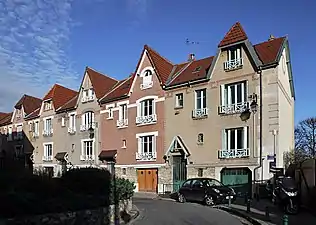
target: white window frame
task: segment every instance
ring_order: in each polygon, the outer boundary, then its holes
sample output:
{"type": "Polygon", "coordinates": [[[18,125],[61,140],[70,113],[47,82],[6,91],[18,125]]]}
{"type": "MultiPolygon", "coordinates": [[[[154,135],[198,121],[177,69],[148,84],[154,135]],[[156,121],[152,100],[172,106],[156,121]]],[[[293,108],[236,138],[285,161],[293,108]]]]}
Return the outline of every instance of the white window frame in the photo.
{"type": "Polygon", "coordinates": [[[178,93],[176,94],[175,95],[175,108],[183,108],[184,102],[184,94],[182,93],[178,93]],[[181,105],[180,103],[181,101],[181,105]]]}
{"type": "Polygon", "coordinates": [[[224,106],[236,105],[244,103],[248,101],[248,82],[246,81],[243,81],[239,82],[230,84],[226,84],[221,87],[221,105],[224,106]],[[241,88],[241,101],[238,101],[237,96],[238,98],[238,88],[239,84],[241,88]],[[235,101],[233,102],[232,96],[234,95],[234,96],[235,101]],[[234,85],[234,91],[233,88],[232,88],[234,85]],[[234,93],[232,92],[233,90],[234,92],[234,93]]]}
{"type": "Polygon", "coordinates": [[[34,132],[35,136],[37,136],[38,137],[40,133],[40,121],[39,120],[35,120],[34,123],[34,132]]]}
{"type": "Polygon", "coordinates": [[[43,107],[44,111],[48,111],[52,109],[52,100],[47,100],[43,102],[43,107]]]}
{"type": "Polygon", "coordinates": [[[66,123],[65,125],[65,118],[63,116],[61,119],[61,126],[64,127],[65,127],[66,123]]]}
{"type": "MultiPolygon", "coordinates": [[[[145,153],[143,148],[145,143],[144,144],[143,139],[150,136],[152,137],[152,148],[151,153],[155,156],[156,156],[157,152],[157,141],[158,131],[153,132],[143,133],[136,134],[136,137],[138,141],[138,154],[140,154],[140,155],[145,153]]],[[[150,145],[149,144],[149,142],[146,142],[146,144],[150,145]]],[[[149,152],[150,151],[146,152],[149,153],[149,152]]],[[[153,157],[155,158],[157,157],[153,157]]]]}
{"type": "Polygon", "coordinates": [[[195,90],[195,109],[197,110],[202,109],[206,109],[207,107],[207,90],[208,89],[205,88],[201,89],[195,90]],[[201,103],[201,108],[196,107],[198,106],[198,92],[201,92],[201,99],[199,100],[201,103]],[[205,106],[203,100],[205,97],[205,106]]]}
{"type": "Polygon", "coordinates": [[[238,138],[237,131],[238,129],[242,129],[243,140],[241,140],[242,142],[242,148],[240,149],[248,149],[249,147],[248,139],[249,133],[249,129],[246,125],[245,127],[240,127],[224,129],[224,135],[223,133],[224,138],[223,143],[223,150],[237,150],[238,144],[238,138]],[[234,146],[235,144],[235,148],[231,148],[230,143],[231,145],[231,141],[230,140],[232,135],[234,135],[235,141],[234,146]]]}
{"type": "Polygon", "coordinates": [[[140,77],[142,78],[142,82],[141,87],[142,90],[150,88],[153,86],[153,81],[154,69],[152,67],[148,66],[149,67],[145,67],[142,71],[140,77]],[[150,73],[152,74],[149,74],[150,73]]]}
{"type": "Polygon", "coordinates": [[[70,113],[68,114],[69,120],[69,122],[68,127],[74,130],[75,132],[76,128],[76,115],[78,114],[74,113],[70,113]]]}
{"type": "Polygon", "coordinates": [[[43,159],[47,161],[52,161],[53,159],[53,144],[55,143],[51,142],[47,142],[43,143],[43,151],[44,149],[43,155],[43,159]],[[49,146],[51,146],[51,155],[47,154],[49,151],[49,146]]]}
{"type": "Polygon", "coordinates": [[[127,148],[126,143],[126,139],[122,140],[122,147],[120,148],[126,149],[127,148]]]}
{"type": "Polygon", "coordinates": [[[106,109],[108,113],[108,115],[107,119],[113,119],[113,109],[115,108],[115,104],[108,104],[110,105],[106,105],[106,109]]]}
{"type": "Polygon", "coordinates": [[[53,133],[53,119],[54,117],[53,116],[44,118],[43,117],[44,125],[43,127],[44,133],[51,134],[53,133]],[[51,127],[46,126],[49,124],[46,122],[50,120],[51,121],[50,126],[51,127]]]}
{"type": "Polygon", "coordinates": [[[236,60],[241,59],[241,46],[237,46],[239,47],[234,47],[230,49],[227,50],[228,56],[228,61],[232,61],[236,60]]]}
{"type": "Polygon", "coordinates": [[[16,136],[18,139],[22,139],[23,135],[23,123],[18,124],[14,125],[16,126],[16,136]],[[19,128],[21,129],[18,129],[19,128]]]}
{"type": "Polygon", "coordinates": [[[95,113],[92,111],[88,111],[82,114],[82,125],[89,126],[93,124],[95,120],[95,113]],[[89,116],[90,115],[92,116],[89,116]]]}
{"type": "Polygon", "coordinates": [[[8,140],[12,140],[13,131],[13,127],[12,126],[8,126],[8,140]]]}
{"type": "Polygon", "coordinates": [[[146,99],[142,100],[139,104],[139,116],[143,116],[141,117],[154,115],[156,114],[155,99],[146,99]],[[150,109],[149,111],[150,106],[149,108],[149,102],[152,101],[151,109],[152,113],[150,115],[149,113],[150,109]],[[147,111],[149,112],[146,112],[145,107],[146,102],[148,102],[147,105],[148,103],[147,111]]]}
{"type": "Polygon", "coordinates": [[[90,159],[90,160],[94,160],[95,156],[95,140],[94,138],[92,139],[82,139],[81,142],[81,157],[80,155],[81,160],[86,161],[90,159]],[[92,144],[91,149],[91,153],[93,154],[89,155],[91,154],[85,154],[87,153],[87,149],[84,148],[86,147],[85,144],[87,142],[91,142],[92,144]]]}

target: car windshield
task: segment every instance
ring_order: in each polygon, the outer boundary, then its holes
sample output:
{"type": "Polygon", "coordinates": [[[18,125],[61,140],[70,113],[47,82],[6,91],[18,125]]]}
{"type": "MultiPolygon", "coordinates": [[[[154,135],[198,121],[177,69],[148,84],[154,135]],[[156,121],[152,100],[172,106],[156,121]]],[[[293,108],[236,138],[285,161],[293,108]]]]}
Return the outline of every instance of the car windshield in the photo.
{"type": "Polygon", "coordinates": [[[217,186],[222,186],[224,185],[220,182],[214,179],[207,179],[204,181],[206,186],[208,187],[217,186]]]}

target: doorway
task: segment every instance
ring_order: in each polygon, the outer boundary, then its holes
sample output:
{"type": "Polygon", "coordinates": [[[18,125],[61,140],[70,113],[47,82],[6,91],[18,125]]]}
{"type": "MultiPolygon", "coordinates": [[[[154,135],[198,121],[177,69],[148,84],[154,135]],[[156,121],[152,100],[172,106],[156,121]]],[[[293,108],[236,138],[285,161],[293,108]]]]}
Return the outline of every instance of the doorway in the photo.
{"type": "Polygon", "coordinates": [[[142,192],[157,192],[158,178],[158,169],[139,169],[137,170],[138,182],[138,190],[142,192]]]}
{"type": "Polygon", "coordinates": [[[173,190],[174,192],[178,191],[181,186],[185,181],[187,178],[187,170],[186,165],[187,167],[187,161],[183,155],[179,155],[177,156],[173,156],[172,158],[173,164],[172,162],[173,168],[173,190]]]}

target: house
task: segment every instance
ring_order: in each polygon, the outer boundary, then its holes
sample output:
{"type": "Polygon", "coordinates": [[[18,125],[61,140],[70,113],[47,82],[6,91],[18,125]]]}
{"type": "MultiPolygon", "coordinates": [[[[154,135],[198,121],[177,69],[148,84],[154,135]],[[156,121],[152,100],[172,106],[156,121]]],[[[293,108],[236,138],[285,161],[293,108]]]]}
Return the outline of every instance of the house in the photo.
{"type": "Polygon", "coordinates": [[[266,41],[258,44],[252,45],[240,23],[235,23],[220,42],[217,49],[216,55],[198,60],[191,56],[187,62],[175,66],[166,84],[165,113],[165,137],[167,162],[171,165],[172,171],[169,182],[175,185],[181,184],[186,178],[202,176],[216,178],[228,185],[240,185],[242,193],[249,191],[251,180],[259,180],[268,179],[272,175],[269,171],[276,153],[276,167],[283,167],[283,152],[291,150],[294,146],[294,91],[289,46],[287,37],[276,38],[272,36],[266,41]],[[260,97],[262,101],[262,121],[260,121],[260,97]],[[260,140],[262,140],[262,154],[260,154],[260,140]],[[259,169],[260,159],[262,164],[259,169]]]}
{"type": "Polygon", "coordinates": [[[27,136],[28,135],[26,127],[26,118],[35,110],[40,107],[42,100],[38,98],[31,96],[27,95],[23,95],[14,107],[14,112],[3,115],[1,121],[0,119],[0,124],[2,136],[1,147],[1,154],[5,160],[6,168],[14,170],[19,170],[27,168],[31,171],[33,170],[31,156],[33,151],[33,147],[29,140],[27,136]]]}

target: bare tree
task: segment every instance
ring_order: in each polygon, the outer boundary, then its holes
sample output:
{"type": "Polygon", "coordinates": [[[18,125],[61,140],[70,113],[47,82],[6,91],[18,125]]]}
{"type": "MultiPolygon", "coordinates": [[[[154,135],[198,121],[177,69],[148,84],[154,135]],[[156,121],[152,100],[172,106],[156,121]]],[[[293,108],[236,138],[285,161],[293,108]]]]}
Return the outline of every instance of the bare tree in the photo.
{"type": "Polygon", "coordinates": [[[311,157],[315,157],[316,149],[316,119],[315,117],[311,117],[304,120],[300,122],[299,123],[295,129],[295,149],[304,152],[307,156],[311,157]]]}

